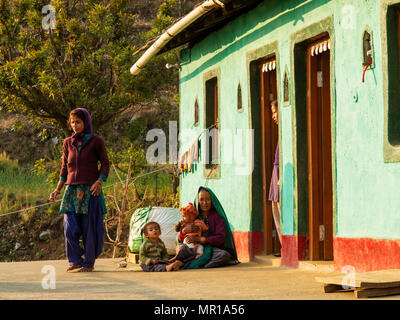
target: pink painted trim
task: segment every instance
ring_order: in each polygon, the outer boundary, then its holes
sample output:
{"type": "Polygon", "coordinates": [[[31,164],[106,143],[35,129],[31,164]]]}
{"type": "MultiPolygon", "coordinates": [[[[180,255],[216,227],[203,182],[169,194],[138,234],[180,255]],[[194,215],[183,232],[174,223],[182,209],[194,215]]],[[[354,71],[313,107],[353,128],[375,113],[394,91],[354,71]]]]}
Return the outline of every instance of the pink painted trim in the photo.
{"type": "Polygon", "coordinates": [[[239,261],[243,262],[247,262],[253,260],[256,253],[262,252],[263,240],[263,232],[255,231],[249,232],[245,232],[235,231],[232,232],[237,252],[239,261]]]}
{"type": "Polygon", "coordinates": [[[282,255],[281,264],[288,267],[292,267],[297,268],[299,263],[299,260],[303,260],[305,258],[306,250],[306,236],[288,235],[282,235],[282,255]]]}
{"type": "Polygon", "coordinates": [[[379,239],[365,238],[345,238],[337,237],[333,239],[334,253],[334,259],[335,269],[339,271],[345,266],[353,266],[356,272],[365,272],[377,270],[392,269],[400,269],[400,240],[379,239]]]}

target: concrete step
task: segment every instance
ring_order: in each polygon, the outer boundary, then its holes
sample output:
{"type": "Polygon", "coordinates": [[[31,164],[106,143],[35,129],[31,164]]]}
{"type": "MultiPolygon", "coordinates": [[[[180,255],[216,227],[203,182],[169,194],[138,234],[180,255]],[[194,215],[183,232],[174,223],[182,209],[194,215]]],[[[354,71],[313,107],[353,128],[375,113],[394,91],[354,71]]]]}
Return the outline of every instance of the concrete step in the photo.
{"type": "MultiPolygon", "coordinates": [[[[333,261],[300,261],[297,268],[301,270],[309,271],[326,272],[335,272],[333,261]]],[[[276,267],[281,267],[281,257],[276,257],[273,255],[256,255],[252,262],[266,265],[276,267]]]]}
{"type": "Polygon", "coordinates": [[[276,257],[273,255],[257,255],[253,258],[255,259],[251,262],[262,264],[275,267],[280,267],[281,265],[281,259],[280,257],[276,257]]]}
{"type": "Polygon", "coordinates": [[[333,261],[299,261],[298,269],[305,270],[323,272],[334,272],[335,270],[333,261]]]}

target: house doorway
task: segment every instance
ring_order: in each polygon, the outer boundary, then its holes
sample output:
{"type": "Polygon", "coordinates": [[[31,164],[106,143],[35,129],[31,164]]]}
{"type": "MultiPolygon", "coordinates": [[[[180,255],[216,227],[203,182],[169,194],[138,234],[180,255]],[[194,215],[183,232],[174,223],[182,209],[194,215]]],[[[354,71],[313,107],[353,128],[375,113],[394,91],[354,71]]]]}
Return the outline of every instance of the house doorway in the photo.
{"type": "Polygon", "coordinates": [[[277,234],[272,212],[272,203],[268,199],[276,148],[278,141],[279,131],[278,126],[272,121],[271,102],[277,99],[277,85],[276,62],[275,56],[261,60],[258,66],[260,77],[260,91],[261,137],[262,171],[262,205],[263,227],[263,248],[264,254],[280,253],[281,246],[278,233],[277,234]]]}
{"type": "Polygon", "coordinates": [[[308,199],[308,255],[310,260],[333,260],[333,239],[332,166],[331,137],[331,103],[330,90],[331,86],[330,81],[330,41],[327,36],[308,45],[306,56],[307,80],[306,84],[307,88],[306,108],[307,138],[308,199]]]}

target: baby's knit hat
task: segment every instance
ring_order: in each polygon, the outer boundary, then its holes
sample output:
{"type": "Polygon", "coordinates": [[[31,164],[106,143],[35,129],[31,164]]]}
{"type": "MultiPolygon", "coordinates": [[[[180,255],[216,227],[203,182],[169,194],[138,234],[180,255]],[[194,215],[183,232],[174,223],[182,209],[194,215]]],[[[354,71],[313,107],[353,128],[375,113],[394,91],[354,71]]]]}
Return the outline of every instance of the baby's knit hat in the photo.
{"type": "Polygon", "coordinates": [[[198,213],[196,209],[192,203],[190,203],[185,207],[180,208],[180,212],[183,214],[189,214],[195,217],[199,216],[198,215],[198,213]]]}

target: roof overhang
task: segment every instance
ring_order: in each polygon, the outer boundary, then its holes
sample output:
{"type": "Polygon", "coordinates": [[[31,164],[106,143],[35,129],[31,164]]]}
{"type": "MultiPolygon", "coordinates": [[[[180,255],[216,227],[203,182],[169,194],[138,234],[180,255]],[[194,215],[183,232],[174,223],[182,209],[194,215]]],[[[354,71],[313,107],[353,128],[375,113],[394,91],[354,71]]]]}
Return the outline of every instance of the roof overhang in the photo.
{"type": "Polygon", "coordinates": [[[131,73],[137,75],[151,57],[168,51],[177,48],[185,46],[190,47],[203,39],[213,32],[221,28],[234,19],[248,11],[254,8],[265,0],[207,0],[193,9],[191,12],[177,21],[165,32],[156,38],[150,41],[143,47],[138,50],[135,54],[145,52],[131,68],[131,73]]]}

